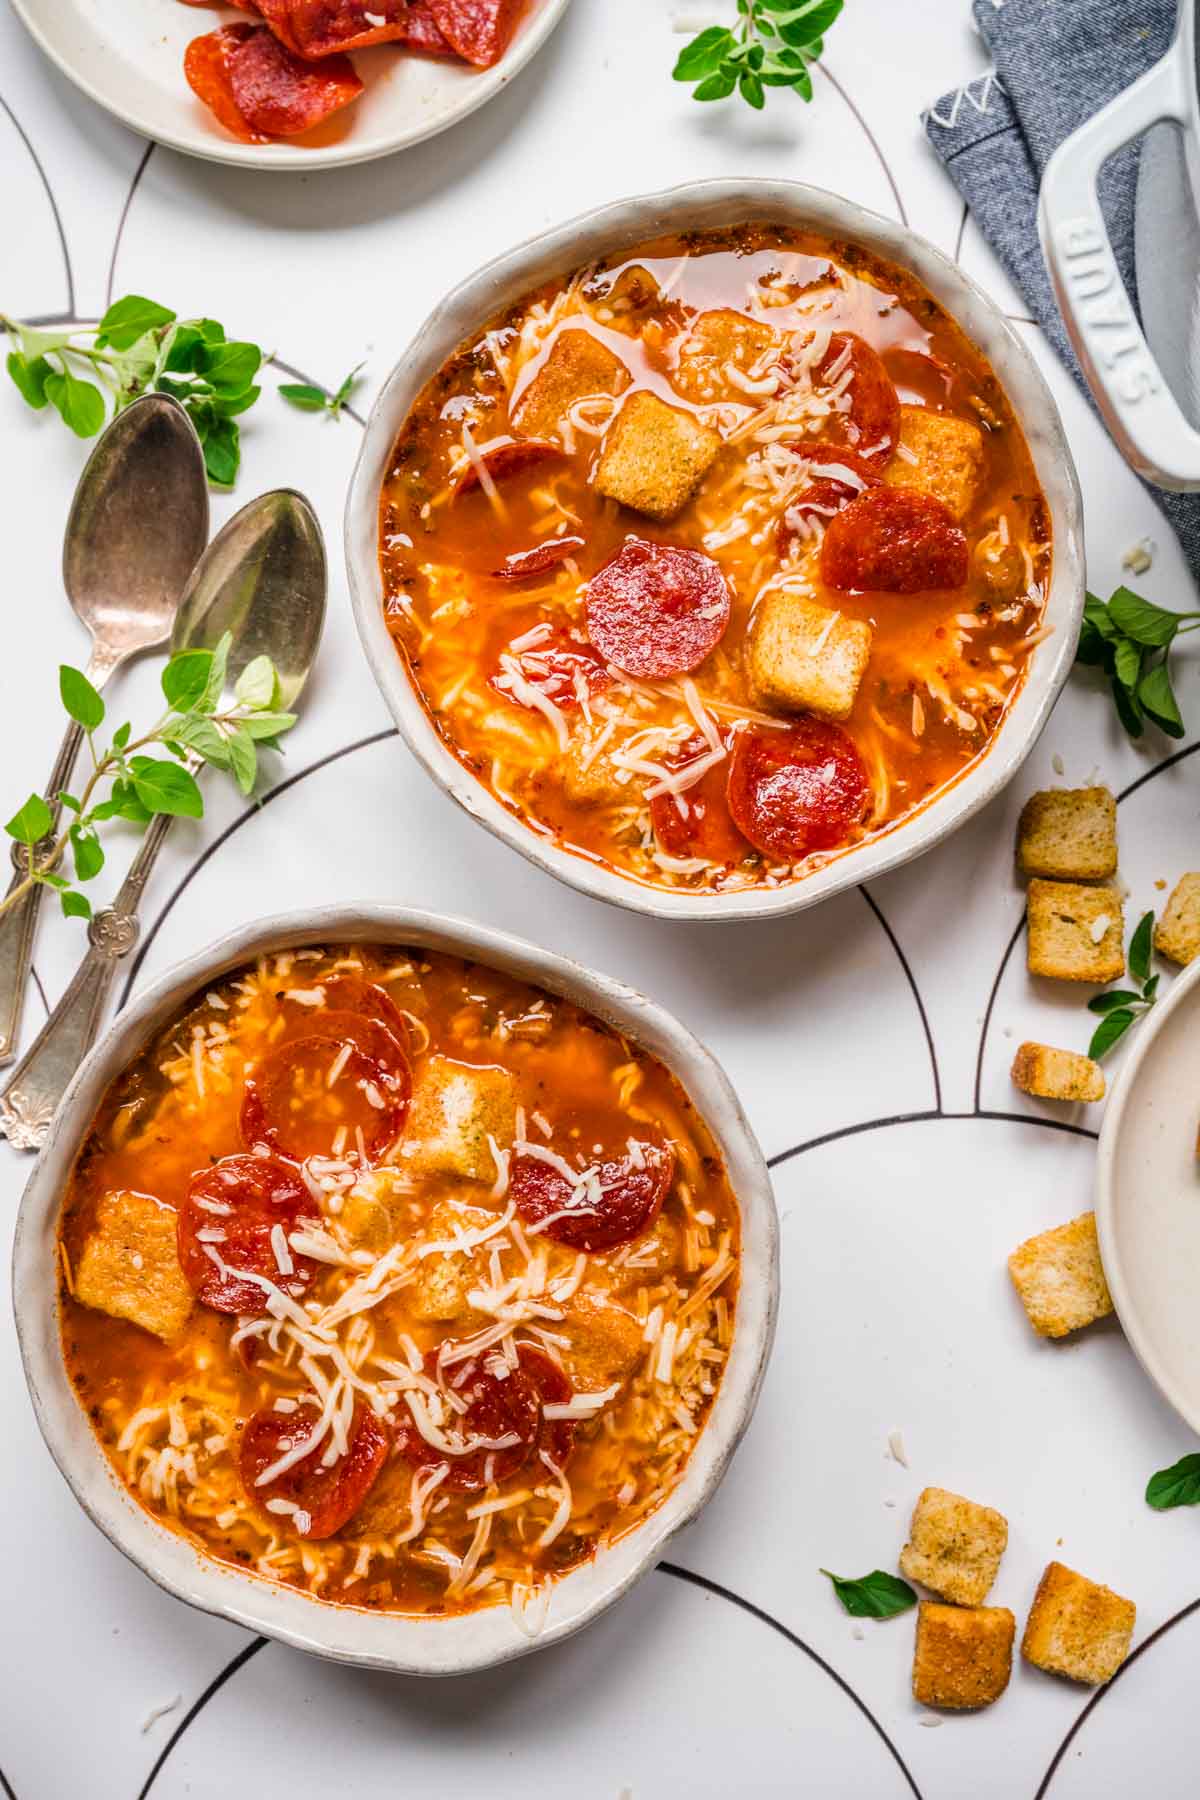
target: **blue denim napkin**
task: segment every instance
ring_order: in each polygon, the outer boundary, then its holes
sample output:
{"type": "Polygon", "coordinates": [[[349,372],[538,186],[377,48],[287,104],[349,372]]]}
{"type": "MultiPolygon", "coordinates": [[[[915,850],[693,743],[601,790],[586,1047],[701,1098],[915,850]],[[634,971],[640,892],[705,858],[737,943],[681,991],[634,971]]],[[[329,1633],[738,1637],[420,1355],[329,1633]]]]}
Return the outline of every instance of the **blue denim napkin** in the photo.
{"type": "MultiPolygon", "coordinates": [[[[995,62],[992,70],[938,101],[925,115],[926,134],[978,224],[1060,356],[1087,392],[1054,298],[1037,236],[1036,213],[1041,173],[1052,152],[1081,124],[1165,54],[1174,31],[1175,0],[973,0],[974,18],[995,62]]],[[[1134,219],[1140,145],[1134,142],[1108,161],[1100,180],[1100,198],[1122,277],[1135,306],[1134,219]]],[[[1193,572],[1200,573],[1200,494],[1169,494],[1146,483],[1148,491],[1174,527],[1193,572]]]]}

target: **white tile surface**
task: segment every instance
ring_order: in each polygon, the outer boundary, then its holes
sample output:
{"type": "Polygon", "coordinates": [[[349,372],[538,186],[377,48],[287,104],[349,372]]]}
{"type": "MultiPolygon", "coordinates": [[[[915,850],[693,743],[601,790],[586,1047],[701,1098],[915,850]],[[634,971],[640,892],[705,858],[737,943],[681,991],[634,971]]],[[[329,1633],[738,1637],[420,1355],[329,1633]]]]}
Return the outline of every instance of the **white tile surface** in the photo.
{"type": "MultiPolygon", "coordinates": [[[[1080,999],[1033,988],[1008,947],[1021,913],[1010,848],[1020,799],[1062,756],[1067,777],[1130,786],[1172,747],[1127,744],[1087,675],[1074,677],[1019,787],[929,858],[799,919],[758,929],[678,931],[616,914],[548,882],[466,822],[390,737],[340,757],[253,813],[214,787],[206,821],[176,828],[148,896],[144,979],[241,917],[335,898],[392,899],[476,913],[644,984],[708,1040],[736,1081],[769,1156],[825,1139],[779,1164],[785,1292],[778,1344],[756,1423],[719,1497],[673,1552],[674,1565],[727,1591],[726,1597],[663,1571],[566,1649],[471,1682],[420,1687],[342,1671],[269,1645],[234,1671],[147,1780],[190,1708],[248,1643],[242,1634],[169,1601],[114,1553],[78,1512],[35,1435],[7,1315],[0,1323],[6,1672],[0,1687],[0,1771],[18,1800],[392,1794],[580,1794],[581,1800],[753,1794],[1094,1797],[1129,1793],[1151,1768],[1163,1800],[1195,1792],[1197,1615],[1168,1630],[1089,1713],[1047,1785],[1040,1785],[1087,1697],[1021,1666],[997,1709],[927,1730],[907,1691],[912,1619],[854,1631],[816,1570],[893,1566],[915,1492],[934,1481],[1004,1508],[1013,1534],[994,1598],[1023,1617],[1041,1566],[1053,1554],[1138,1600],[1140,1643],[1196,1600],[1195,1519],[1148,1512],[1140,1498],[1148,1474],[1194,1446],[1145,1383],[1114,1325],[1059,1348],[1032,1339],[1003,1271],[1014,1243],[1089,1206],[1094,1152],[1088,1137],[1044,1127],[1050,1111],[1014,1093],[1006,1074],[1015,1041],[1036,1034],[1082,1047],[1088,1027],[1080,999]],[[903,1431],[910,1468],[885,1455],[891,1429],[903,1431]],[[147,1714],[179,1694],[179,1705],[142,1733],[147,1714]]],[[[1012,311],[1022,310],[923,140],[919,108],[984,64],[964,4],[855,0],[836,29],[812,109],[777,95],[764,113],[694,106],[670,81],[672,0],[579,0],[542,56],[493,104],[452,134],[388,162],[304,179],[252,176],[154,151],[129,197],[145,148],[48,69],[7,10],[0,17],[2,305],[23,314],[98,309],[114,285],[215,314],[327,384],[368,354],[370,385],[454,277],[542,224],[637,189],[739,170],[822,182],[908,222],[954,252],[1012,311]]],[[[0,744],[9,803],[45,773],[57,738],[54,666],[84,653],[58,584],[59,540],[81,446],[0,391],[0,516],[9,638],[0,744]]],[[[341,500],[359,429],[290,414],[269,392],[247,421],[239,498],[283,482],[310,493],[335,551],[328,637],[284,770],[290,776],[388,725],[353,636],[337,550],[341,500]]],[[[1195,604],[1175,545],[1034,328],[1023,327],[1056,388],[1083,476],[1094,587],[1109,592],[1126,546],[1146,532],[1162,547],[1145,587],[1167,605],[1195,604]]],[[[1122,857],[1132,919],[1195,856],[1200,789],[1188,758],[1121,804],[1122,857]]],[[[53,1000],[83,949],[79,928],[47,917],[37,967],[53,1000]]],[[[113,705],[145,712],[158,677],[151,665],[120,678],[113,705]]],[[[1,1147],[0,1175],[10,1223],[27,1164],[1,1147]]],[[[1180,684],[1185,716],[1200,718],[1200,668],[1192,659],[1180,684]]]]}

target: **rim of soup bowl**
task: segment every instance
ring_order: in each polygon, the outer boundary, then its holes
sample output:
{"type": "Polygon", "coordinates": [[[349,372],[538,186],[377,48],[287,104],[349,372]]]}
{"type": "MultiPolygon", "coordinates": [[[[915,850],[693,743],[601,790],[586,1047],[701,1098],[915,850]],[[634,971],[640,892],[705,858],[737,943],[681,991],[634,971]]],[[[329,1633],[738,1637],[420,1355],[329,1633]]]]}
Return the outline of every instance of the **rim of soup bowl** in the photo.
{"type": "Polygon", "coordinates": [[[553,1644],[604,1612],[660,1559],[670,1538],[693,1519],[714,1493],[753,1414],[773,1337],[778,1296],[778,1230],[771,1180],[761,1151],[725,1072],[704,1046],[662,1006],[620,981],[474,921],[406,908],[361,906],[309,909],[250,923],[172,967],[118,1015],[84,1062],[66,1094],[26,1186],[17,1221],[12,1261],[14,1308],[25,1377],[42,1437],[82,1508],[118,1549],[165,1590],[191,1605],[279,1641],[342,1662],[409,1675],[446,1675],[481,1670],[553,1644]],[[336,941],[413,945],[470,958],[568,998],[625,1033],[661,1060],[681,1083],[720,1149],[739,1209],[742,1242],[736,1322],[730,1355],[714,1404],[677,1486],[645,1521],[551,1584],[543,1625],[535,1635],[504,1605],[446,1618],[380,1613],[324,1601],[216,1560],[152,1516],[119,1484],[69,1380],[60,1343],[57,1231],[61,1200],[75,1160],[106,1088],[194,991],[261,954],[336,941]]]}
{"type": "Polygon", "coordinates": [[[345,513],[344,540],[353,612],[367,661],[400,733],[427,773],[470,816],[541,869],[579,891],[629,910],[666,919],[715,922],[773,917],[798,912],[853,885],[881,875],[941,843],[999,793],[1018,770],[1043,730],[1073,661],[1086,591],[1079,482],[1055,401],[1032,356],[993,300],[948,257],[916,232],[831,192],[796,182],[745,178],[692,183],[602,206],[529,238],[464,279],[434,309],[393,368],[372,408],[351,480],[345,513]],[[920,279],[987,357],[1023,429],[1052,518],[1054,557],[1044,619],[1052,633],[1030,653],[1024,682],[985,751],[946,790],[899,823],[782,887],[703,895],[648,886],[543,837],[512,813],[462,765],[438,733],[386,628],[378,555],[379,497],[395,437],[421,390],[456,347],[492,317],[540,282],[591,259],[678,228],[700,229],[760,222],[806,227],[865,244],[920,279]]]}

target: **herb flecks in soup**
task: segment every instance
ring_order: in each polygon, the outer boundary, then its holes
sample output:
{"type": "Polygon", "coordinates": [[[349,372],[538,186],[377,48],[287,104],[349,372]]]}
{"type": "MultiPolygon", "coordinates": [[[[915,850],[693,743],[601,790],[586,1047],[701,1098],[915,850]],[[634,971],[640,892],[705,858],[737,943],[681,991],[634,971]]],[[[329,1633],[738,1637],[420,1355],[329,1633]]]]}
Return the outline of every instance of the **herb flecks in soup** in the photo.
{"type": "Polygon", "coordinates": [[[739,1255],[738,1211],[711,1136],[664,1066],[573,1005],[485,968],[438,954],[358,947],[283,952],[216,983],[111,1086],[76,1164],[61,1222],[63,1344],[70,1376],[114,1469],[140,1503],[213,1555],[332,1601],[416,1613],[448,1613],[509,1601],[522,1613],[546,1583],[646,1517],[676,1484],[713,1402],[732,1339],[739,1255]]]}
{"type": "Polygon", "coordinates": [[[538,289],[462,347],[422,392],[397,441],[381,499],[381,554],[388,625],[436,728],[453,752],[528,828],[643,883],[707,892],[782,885],[911,815],[986,751],[1040,636],[1051,563],[1049,516],[1020,427],[987,361],[915,278],[858,247],[781,229],[753,227],[658,241],[538,289]]]}

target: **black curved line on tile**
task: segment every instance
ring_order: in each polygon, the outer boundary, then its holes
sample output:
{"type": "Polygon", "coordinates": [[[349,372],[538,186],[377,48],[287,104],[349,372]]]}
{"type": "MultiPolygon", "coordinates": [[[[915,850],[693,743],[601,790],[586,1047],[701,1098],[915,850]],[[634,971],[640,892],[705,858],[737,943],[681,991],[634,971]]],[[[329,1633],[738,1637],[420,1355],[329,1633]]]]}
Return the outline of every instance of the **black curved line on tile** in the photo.
{"type": "MultiPolygon", "coordinates": [[[[983,1065],[991,1020],[1000,984],[1024,926],[1023,914],[1006,947],[992,984],[981,1027],[977,1051],[974,1096],[975,1111],[979,1114],[983,1065]]],[[[1148,783],[1200,751],[1200,740],[1175,752],[1138,776],[1115,796],[1118,805],[1129,798],[1148,783]]]]}
{"type": "Polygon", "coordinates": [[[813,65],[831,84],[858,123],[867,138],[884,173],[894,199],[901,223],[907,226],[909,222],[906,210],[894,175],[871,126],[842,84],[834,75],[825,62],[819,61],[813,65]]]}
{"type": "Polygon", "coordinates": [[[42,163],[31,140],[7,101],[0,94],[0,104],[22,141],[34,165],[45,191],[52,213],[62,253],[67,290],[67,308],[66,317],[73,317],[76,302],[73,271],[69,249],[62,219],[52,187],[42,163]]]}
{"type": "Polygon", "coordinates": [[[5,1800],[17,1800],[17,1795],[5,1775],[2,1769],[0,1769],[0,1792],[5,1796],[5,1800]]]}
{"type": "Polygon", "coordinates": [[[36,967],[31,967],[31,976],[47,1017],[49,1016],[50,1009],[47,995],[39,973],[36,967]]]}
{"type": "Polygon", "coordinates": [[[1095,1131],[1068,1121],[1028,1114],[976,1109],[972,1111],[925,1110],[891,1115],[859,1122],[830,1131],[779,1152],[766,1159],[769,1168],[774,1168],[802,1154],[848,1137],[907,1124],[931,1122],[999,1122],[1032,1125],[1039,1128],[1092,1139],[1098,1136],[1095,1131]]]}
{"type": "Polygon", "coordinates": [[[269,1639],[260,1636],[251,1640],[212,1680],[177,1725],[160,1752],[137,1796],[137,1800],[145,1800],[168,1758],[183,1735],[209,1701],[260,1651],[267,1646],[269,1639]]]}
{"type": "Polygon", "coordinates": [[[939,1068],[933,1034],[923,1001],[913,972],[906,956],[890,924],[876,901],[864,884],[857,889],[877,919],[900,963],[915,1002],[924,1033],[929,1054],[934,1090],[935,1112],[942,1113],[942,1095],[939,1068]]]}
{"type": "Polygon", "coordinates": [[[955,264],[959,263],[969,215],[969,208],[965,200],[962,204],[962,210],[955,242],[953,257],[955,264]]]}
{"type": "Polygon", "coordinates": [[[818,1653],[777,1618],[741,1595],[696,1572],[668,1562],[661,1562],[656,1566],[659,1571],[733,1604],[761,1623],[767,1625],[803,1653],[825,1673],[851,1701],[874,1730],[892,1756],[913,1795],[922,1800],[920,1791],[902,1756],[884,1728],[850,1684],[818,1653]]]}
{"type": "Polygon", "coordinates": [[[112,304],[117,262],[131,205],[149,161],[157,146],[154,141],[149,141],[134,173],[122,207],[112,247],[107,278],[105,301],[106,308],[112,304]]]}
{"type": "Polygon", "coordinates": [[[1078,1715],[1055,1753],[1032,1800],[1043,1800],[1071,1744],[1089,1716],[1132,1665],[1175,1626],[1200,1609],[1200,1599],[1196,1599],[1162,1624],[1133,1651],[1111,1679],[1093,1693],[1078,1715]]]}
{"type": "Polygon", "coordinates": [[[173,889],[145,936],[140,942],[121,991],[117,1006],[118,1011],[124,1007],[147,954],[161,927],[179,899],[196,876],[228,839],[264,808],[308,776],[361,749],[398,735],[393,727],[376,732],[324,755],[276,785],[229,823],[203,851],[173,889]]]}
{"type": "MultiPolygon", "coordinates": [[[[663,1562],[656,1565],[659,1571],[733,1604],[761,1623],[768,1626],[801,1651],[831,1679],[861,1713],[887,1748],[917,1800],[923,1800],[920,1791],[900,1753],[881,1724],[849,1683],[821,1656],[779,1620],[754,1603],[705,1576],[671,1563],[663,1562]]],[[[175,1747],[203,1709],[250,1660],[269,1644],[266,1637],[257,1637],[245,1646],[213,1679],[180,1721],[161,1750],[136,1799],[147,1800],[154,1784],[175,1747]]],[[[4,1783],[5,1793],[15,1800],[12,1790],[4,1783]]]]}

